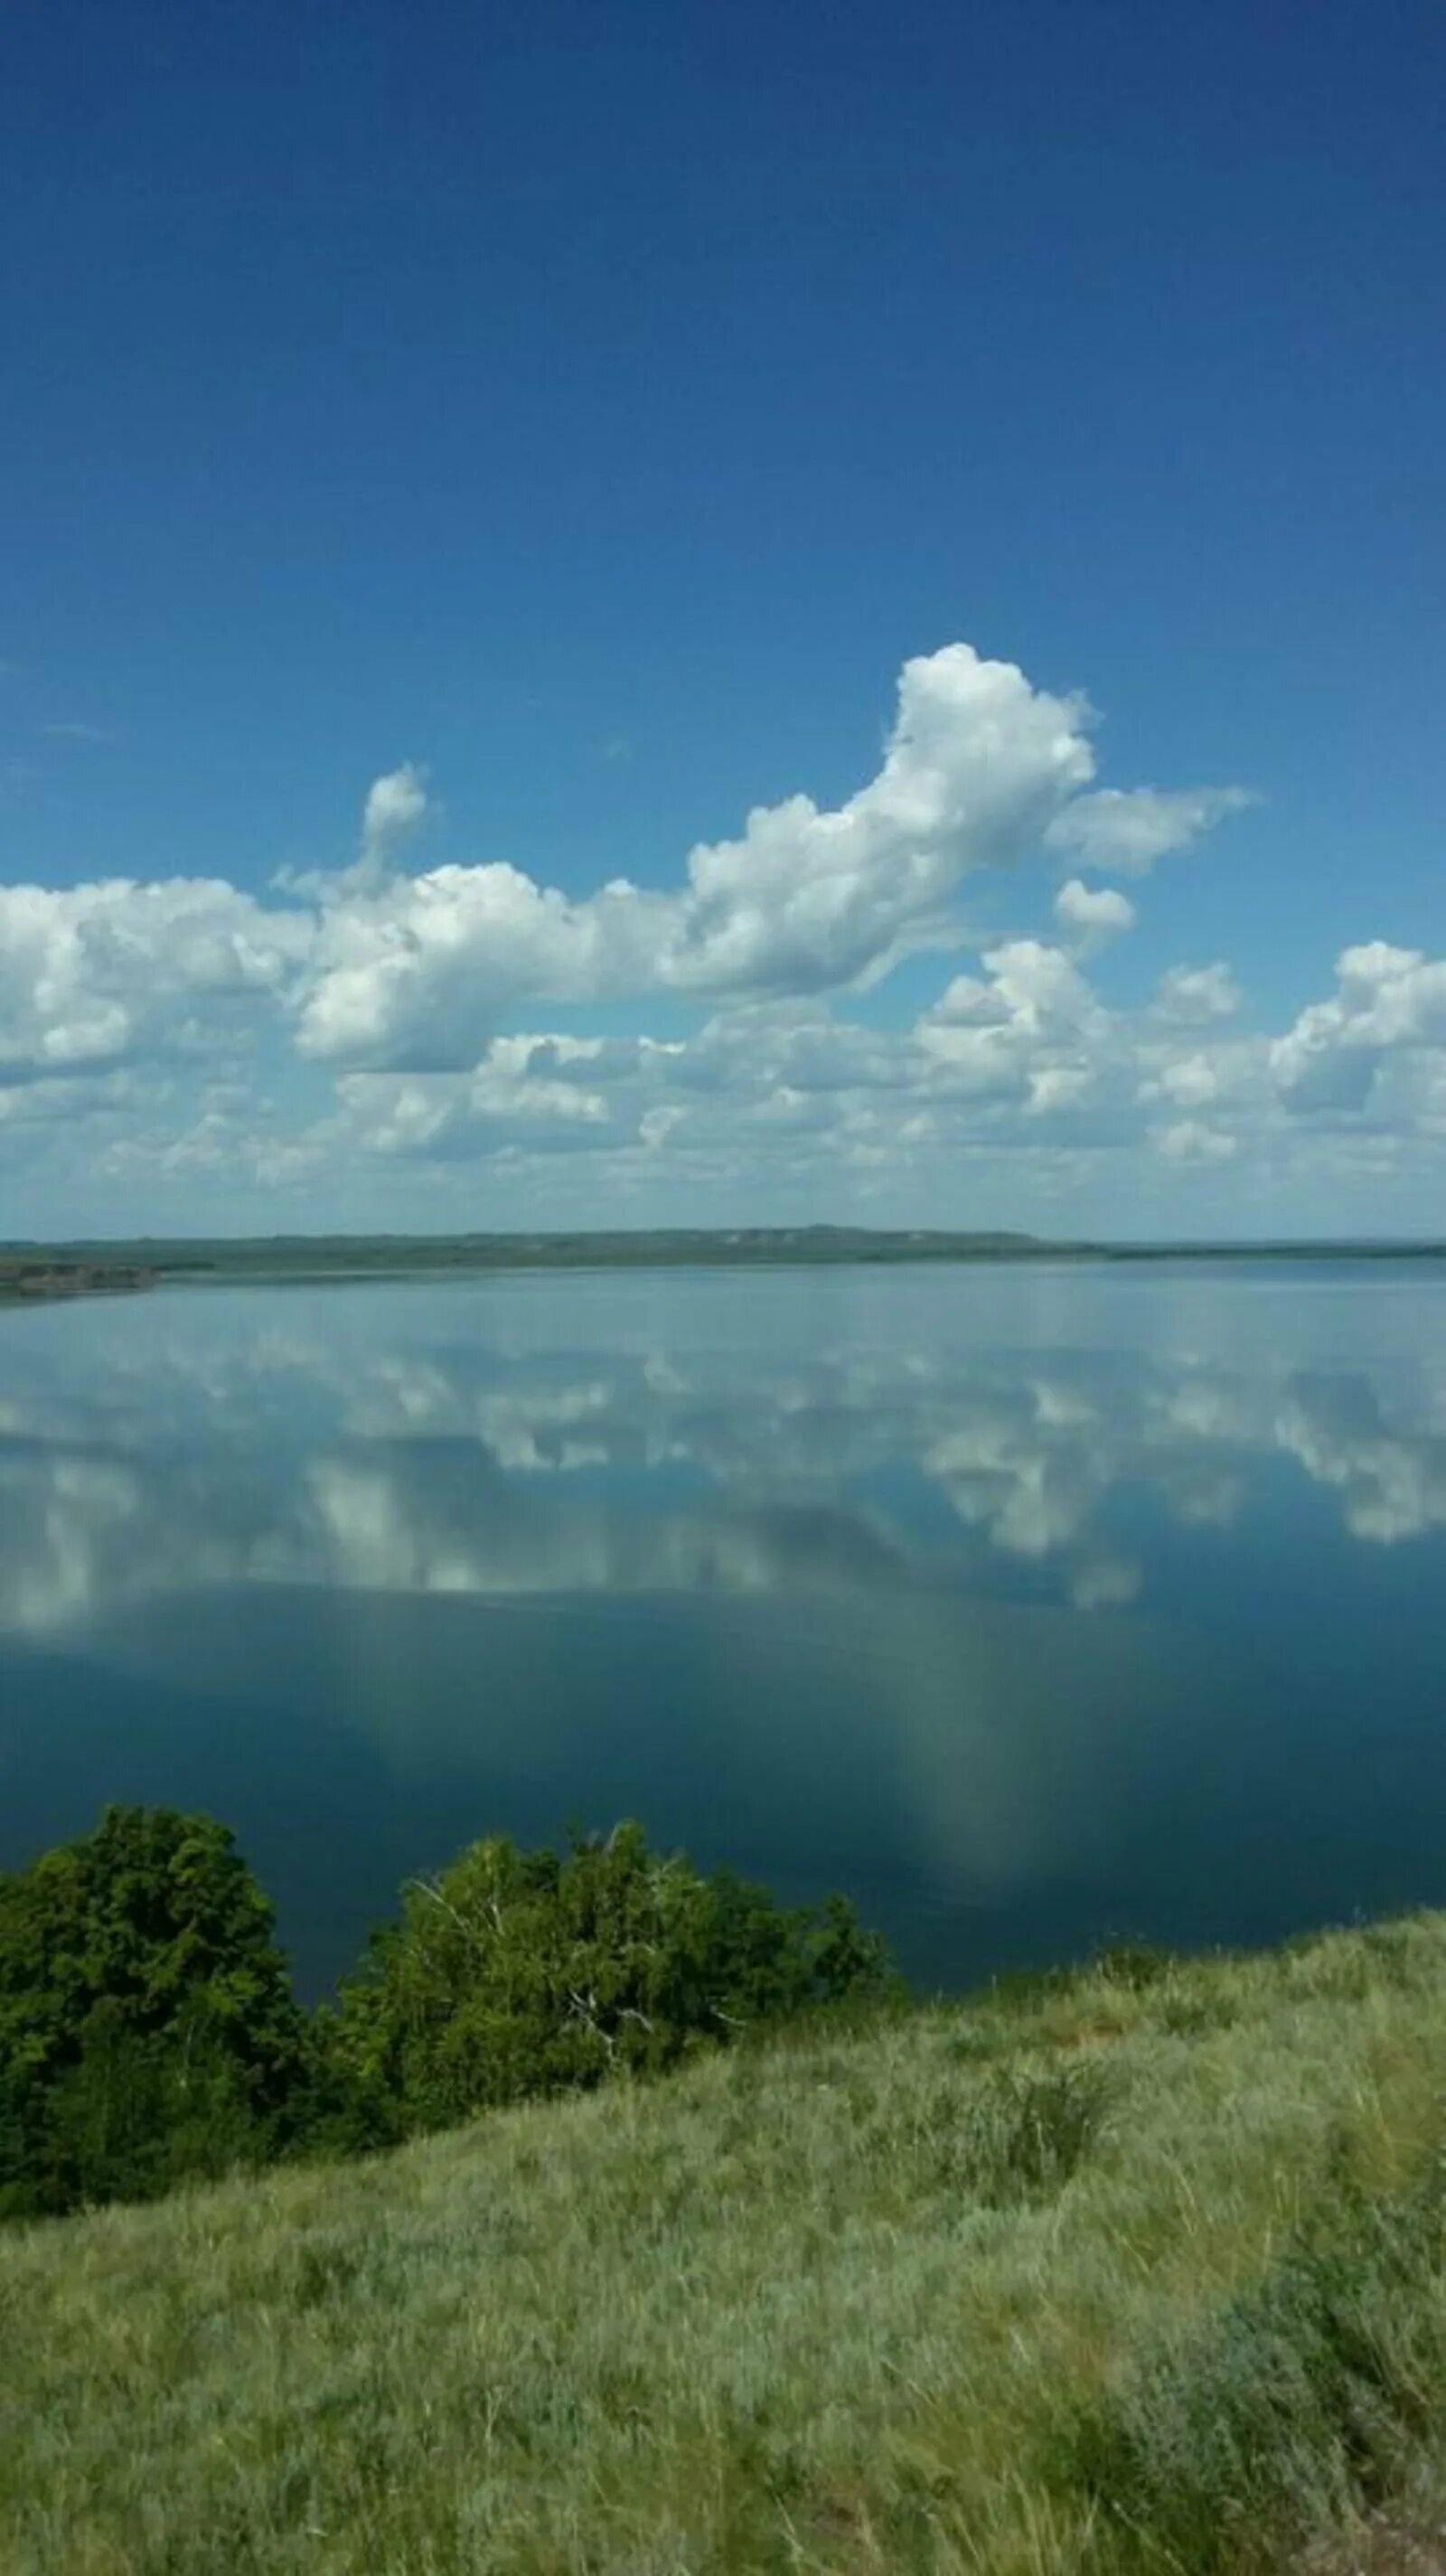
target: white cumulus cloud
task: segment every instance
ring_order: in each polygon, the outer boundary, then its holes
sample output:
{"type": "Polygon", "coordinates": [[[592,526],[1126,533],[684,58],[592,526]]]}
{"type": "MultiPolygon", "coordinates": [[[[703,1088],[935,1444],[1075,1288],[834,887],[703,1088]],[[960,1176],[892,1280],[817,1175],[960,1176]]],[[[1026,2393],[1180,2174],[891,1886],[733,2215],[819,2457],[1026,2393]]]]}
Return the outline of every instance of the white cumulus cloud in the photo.
{"type": "Polygon", "coordinates": [[[364,864],[379,868],[418,826],[426,814],[428,801],[423,773],[414,764],[404,763],[397,770],[378,776],[369,789],[363,810],[362,855],[364,864]]]}
{"type": "Polygon", "coordinates": [[[1053,911],[1065,932],[1073,934],[1081,946],[1092,947],[1134,928],[1137,920],[1136,909],[1120,890],[1107,887],[1091,889],[1079,878],[1071,878],[1058,890],[1053,911]]]}
{"type": "Polygon", "coordinates": [[[1047,847],[1071,855],[1091,870],[1146,874],[1160,858],[1183,848],[1230,815],[1256,802],[1251,792],[1236,786],[1168,791],[1103,789],[1075,798],[1049,825],[1044,834],[1047,847]]]}
{"type": "Polygon", "coordinates": [[[1099,790],[1085,701],[1036,688],[1018,668],[956,643],[903,666],[894,719],[873,777],[831,806],[800,793],[752,810],[734,837],[695,845],[661,887],[614,879],[569,893],[505,862],[405,864],[405,841],[431,814],[425,773],[407,763],[372,781],[353,864],[246,891],[215,876],[0,887],[0,1145],[14,1230],[41,1231],[28,1209],[70,1206],[72,1227],[268,1222],[266,1192],[292,1190],[295,1222],[417,1222],[652,1220],[754,1208],[785,1220],[845,1204],[881,1220],[973,1221],[979,1210],[1046,1227],[1157,1222],[1171,1164],[1170,1205],[1286,1218],[1280,1192],[1301,1179],[1314,1210],[1347,1192],[1363,1223],[1411,1227],[1446,1172],[1446,958],[1368,938],[1340,953],[1333,983],[1282,1028],[1247,1022],[1241,987],[1225,959],[1174,964],[1140,1001],[1104,1000],[1089,960],[1137,923],[1134,901],[1095,870],[1145,867],[1247,801],[1239,789],[1099,790]],[[1005,874],[1047,851],[1072,853],[1080,872],[1001,896],[1005,874]],[[961,889],[978,921],[1019,909],[1008,930],[966,935],[961,889]],[[913,972],[877,998],[871,988],[911,955],[913,972]],[[1052,895],[1054,936],[1024,935],[1052,895]],[[481,1219],[467,1164],[488,1165],[481,1219]],[[957,952],[925,981],[922,951],[957,952]]]}
{"type": "Polygon", "coordinates": [[[1155,1130],[1155,1141],[1160,1152],[1170,1160],[1185,1163],[1211,1163],[1230,1159],[1237,1150],[1237,1139],[1231,1135],[1201,1122],[1186,1119],[1155,1130]]]}
{"type": "Polygon", "coordinates": [[[1377,941],[1347,948],[1337,959],[1337,993],[1329,999],[1308,1006],[1270,1049],[1270,1068],[1277,1090],[1291,1108],[1301,1111],[1356,1111],[1367,1105],[1385,1060],[1395,1051],[1438,1048],[1446,1043],[1446,960],[1429,960],[1424,954],[1377,941]]]}
{"type": "Polygon", "coordinates": [[[649,894],[618,878],[590,897],[574,899],[507,864],[449,865],[362,891],[346,884],[325,908],[298,1035],[303,1051],[317,1057],[439,1067],[472,1061],[509,1005],[525,1000],[574,1001],[663,990],[701,996],[817,993],[874,979],[906,952],[943,936],[954,891],[972,870],[1016,864],[1094,771],[1081,702],[1034,689],[1020,670],[958,643],[904,665],[894,725],[878,775],[837,809],[823,809],[804,793],[752,811],[739,838],[693,848],[677,891],[649,894]]]}
{"type": "Polygon", "coordinates": [[[1220,960],[1202,967],[1174,966],[1163,975],[1153,1005],[1158,1017],[1188,1026],[1202,1026],[1231,1017],[1241,1009],[1243,996],[1229,967],[1220,960]]]}
{"type": "Polygon", "coordinates": [[[0,886],[0,1079],[104,1068],[144,1051],[204,1047],[224,1040],[247,1010],[279,994],[310,943],[311,926],[305,915],[257,900],[219,879],[173,879],[150,883],[115,880],[56,890],[32,885],[0,886]]]}

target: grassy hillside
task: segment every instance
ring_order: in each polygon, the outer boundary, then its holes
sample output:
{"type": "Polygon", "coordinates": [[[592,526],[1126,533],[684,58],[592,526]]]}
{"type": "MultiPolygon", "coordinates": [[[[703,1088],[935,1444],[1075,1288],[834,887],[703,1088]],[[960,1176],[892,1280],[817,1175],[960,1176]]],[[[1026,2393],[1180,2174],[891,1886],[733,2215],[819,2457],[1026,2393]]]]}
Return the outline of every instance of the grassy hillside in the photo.
{"type": "Polygon", "coordinates": [[[368,2164],[284,2171],[150,2206],[12,2230],[0,2242],[0,2564],[9,2576],[213,2576],[248,2570],[328,2576],[711,2576],[711,2571],[1041,2570],[1430,2568],[1446,2390],[1446,2262],[1440,2198],[1446,2051],[1446,1919],[1329,1937],[1277,1956],[1169,1966],[1129,1958],[1023,1996],[881,2018],[870,2028],[715,2057],[670,2080],[511,2112],[368,2164]]]}

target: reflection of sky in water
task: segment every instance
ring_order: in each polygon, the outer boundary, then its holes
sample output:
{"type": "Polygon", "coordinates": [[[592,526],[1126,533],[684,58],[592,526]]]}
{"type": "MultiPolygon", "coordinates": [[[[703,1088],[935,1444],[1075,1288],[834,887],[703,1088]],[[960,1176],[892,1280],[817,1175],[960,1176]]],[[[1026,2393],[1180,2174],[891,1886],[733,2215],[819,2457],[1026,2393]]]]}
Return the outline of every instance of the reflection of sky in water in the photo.
{"type": "Polygon", "coordinates": [[[1446,1278],[1410,1265],[1279,1266],[1260,1269],[934,1271],[517,1279],[305,1290],[196,1291],[0,1318],[0,1858],[81,1824],[107,1794],[204,1799],[232,1817],[282,1898],[289,1932],[318,1971],[346,1953],[399,1874],[495,1822],[533,1833],[638,1810],[658,1832],[810,1892],[833,1878],[854,1887],[923,1973],[953,1980],[1127,1927],[1196,1938],[1250,1936],[1351,1907],[1446,1897],[1434,1704],[1443,1674],[1434,1596],[1446,1564],[1446,1278]]]}

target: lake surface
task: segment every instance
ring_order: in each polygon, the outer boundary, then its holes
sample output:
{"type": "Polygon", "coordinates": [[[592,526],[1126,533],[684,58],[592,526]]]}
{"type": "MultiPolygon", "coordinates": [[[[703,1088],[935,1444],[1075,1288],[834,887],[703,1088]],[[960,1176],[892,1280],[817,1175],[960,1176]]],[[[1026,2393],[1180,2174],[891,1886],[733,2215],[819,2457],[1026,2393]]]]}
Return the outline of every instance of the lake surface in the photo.
{"type": "Polygon", "coordinates": [[[1064,1266],[514,1276],[319,1287],[198,1289],[0,1314],[0,1866],[86,1827],[109,1798],[205,1806],[229,1820],[274,1897],[304,1985],[316,1991],[349,1962],[403,1879],[493,1828],[536,1840],[635,1813],[656,1837],[807,1898],[844,1886],[921,1982],[955,1988],[1128,1934],[1173,1942],[1254,1941],[1357,1912],[1446,1901],[1446,1267],[1383,1263],[1179,1265],[1135,1269],[1064,1266]]]}

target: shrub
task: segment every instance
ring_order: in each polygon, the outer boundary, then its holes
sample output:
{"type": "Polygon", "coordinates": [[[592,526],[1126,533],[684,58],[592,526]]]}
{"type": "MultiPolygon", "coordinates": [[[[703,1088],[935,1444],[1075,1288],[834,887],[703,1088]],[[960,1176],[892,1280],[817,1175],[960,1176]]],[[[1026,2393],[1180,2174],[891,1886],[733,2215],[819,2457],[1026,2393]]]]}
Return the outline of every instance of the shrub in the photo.
{"type": "Polygon", "coordinates": [[[1285,2250],[1263,2279],[1225,2304],[1213,2320],[1145,2355],[1114,2390],[1079,2416],[1066,2441],[1067,2475],[1097,2510],[1101,2565],[1222,2572],[1275,2569],[1311,2531],[1375,2501],[1389,2486],[1412,2440],[1425,2432],[1446,2363],[1441,2177],[1434,2170],[1413,2193],[1393,2202],[1347,2196],[1285,2250]]]}
{"type": "Polygon", "coordinates": [[[377,2141],[465,2119],[484,2107],[596,2083],[615,2072],[657,2073],[695,2050],[848,1998],[882,1993],[887,1981],[882,1948],[838,1897],[817,1912],[783,1909],[765,1891],[722,1872],[704,1877],[683,1858],[652,1852],[639,1826],[626,1823],[605,1839],[574,1837],[567,1851],[525,1851],[503,1837],[477,1842],[436,1881],[416,1881],[405,1891],[401,1923],[380,1933],[326,2028],[335,2125],[357,2142],[377,2141]]]}
{"type": "Polygon", "coordinates": [[[476,1843],[440,1877],[405,1889],[401,1922],[379,1933],[337,2007],[306,2018],[294,2002],[268,1904],[221,1825],[174,1811],[110,1808],[95,1832],[0,1880],[0,2218],[60,2212],[84,2202],[140,2197],[289,2151],[347,2153],[464,2119],[485,2107],[598,2082],[612,2072],[657,2073],[692,2051],[889,1987],[882,1949],[839,1897],[815,1912],[780,1908],[764,1889],[651,1852],[639,1827],[530,1853],[502,1838],[476,1843]]]}
{"type": "Polygon", "coordinates": [[[272,1929],[272,1911],[225,1829],[205,1816],[113,1806],[93,1834],[49,1852],[23,1872],[0,1875],[0,2216],[61,2211],[84,2201],[147,2196],[186,2178],[269,2157],[285,2139],[305,2068],[304,2027],[272,1929]]]}

